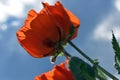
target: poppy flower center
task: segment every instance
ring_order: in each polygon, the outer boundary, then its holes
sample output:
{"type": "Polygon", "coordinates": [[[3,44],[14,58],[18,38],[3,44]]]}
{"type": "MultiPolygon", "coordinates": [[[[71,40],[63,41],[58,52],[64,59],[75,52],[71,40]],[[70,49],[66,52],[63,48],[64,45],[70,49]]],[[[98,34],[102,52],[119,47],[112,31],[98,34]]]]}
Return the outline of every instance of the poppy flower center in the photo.
{"type": "Polygon", "coordinates": [[[50,48],[54,46],[55,44],[52,40],[48,39],[45,39],[43,42],[43,44],[47,46],[47,47],[51,47],[50,48]]]}

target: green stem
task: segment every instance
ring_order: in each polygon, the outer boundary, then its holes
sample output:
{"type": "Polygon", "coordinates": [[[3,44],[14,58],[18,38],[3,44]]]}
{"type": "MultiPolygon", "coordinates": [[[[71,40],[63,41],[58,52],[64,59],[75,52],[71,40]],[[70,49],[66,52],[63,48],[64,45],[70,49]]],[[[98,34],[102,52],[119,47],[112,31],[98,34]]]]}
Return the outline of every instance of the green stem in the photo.
{"type": "Polygon", "coordinates": [[[70,59],[71,57],[71,56],[64,48],[62,51],[67,59],[70,59]]]}
{"type": "MultiPolygon", "coordinates": [[[[93,60],[89,57],[76,46],[70,41],[67,42],[75,49],[84,57],[94,65],[94,60],[93,60]]],[[[108,76],[114,80],[120,80],[118,79],[113,75],[106,70],[104,68],[97,64],[96,66],[108,76]]]]}

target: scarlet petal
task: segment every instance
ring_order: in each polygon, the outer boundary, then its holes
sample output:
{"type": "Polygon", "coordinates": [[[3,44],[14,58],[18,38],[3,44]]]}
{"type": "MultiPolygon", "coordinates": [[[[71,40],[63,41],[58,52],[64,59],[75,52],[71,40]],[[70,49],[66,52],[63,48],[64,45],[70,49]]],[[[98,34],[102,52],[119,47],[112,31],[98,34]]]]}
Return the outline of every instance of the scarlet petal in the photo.
{"type": "Polygon", "coordinates": [[[76,27],[80,26],[80,20],[72,13],[68,10],[66,8],[66,11],[68,15],[70,20],[75,27],[78,26],[76,27]]]}
{"type": "Polygon", "coordinates": [[[58,29],[54,22],[52,20],[50,16],[42,14],[38,14],[40,15],[37,15],[34,19],[29,22],[31,23],[27,23],[28,25],[21,28],[17,33],[18,39],[21,45],[26,49],[28,53],[34,57],[41,57],[52,54],[52,52],[54,48],[55,43],[59,40],[59,36],[58,29]]]}
{"type": "Polygon", "coordinates": [[[31,9],[28,13],[28,15],[27,19],[26,19],[24,24],[25,26],[29,26],[30,21],[36,16],[37,16],[37,15],[36,11],[32,10],[31,9]]]}
{"type": "Polygon", "coordinates": [[[31,10],[28,12],[28,16],[24,23],[24,27],[23,25],[16,33],[19,43],[26,38],[26,35],[23,33],[30,29],[30,23],[33,18],[36,17],[37,13],[33,10],[31,10]]]}
{"type": "Polygon", "coordinates": [[[44,9],[46,10],[46,14],[47,12],[49,16],[50,14],[53,18],[53,19],[55,22],[59,27],[60,28],[62,28],[61,32],[65,34],[62,35],[65,36],[69,34],[71,23],[69,19],[69,17],[66,12],[64,8],[61,4],[60,2],[56,2],[55,6],[50,6],[46,4],[48,3],[44,3],[44,9]]]}
{"type": "Polygon", "coordinates": [[[54,66],[54,68],[50,71],[42,74],[38,76],[36,76],[34,80],[75,80],[75,78],[71,72],[71,70],[70,72],[67,68],[66,70],[65,63],[62,63],[58,66],[54,66]]]}
{"type": "Polygon", "coordinates": [[[32,8],[32,10],[30,10],[28,14],[28,18],[26,19],[30,20],[37,15],[36,10],[35,12],[32,8]]]}
{"type": "MultiPolygon", "coordinates": [[[[63,7],[61,3],[58,1],[57,1],[54,6],[51,6],[47,3],[43,3],[44,7],[43,11],[42,12],[44,11],[45,13],[52,16],[58,26],[64,30],[62,32],[62,30],[60,31],[65,34],[62,34],[62,37],[66,36],[67,37],[70,33],[71,27],[78,27],[80,24],[80,20],[71,12],[63,7]]],[[[73,34],[72,38],[70,40],[76,37],[77,35],[77,33],[78,29],[77,31],[76,29],[75,34],[73,34]]]]}

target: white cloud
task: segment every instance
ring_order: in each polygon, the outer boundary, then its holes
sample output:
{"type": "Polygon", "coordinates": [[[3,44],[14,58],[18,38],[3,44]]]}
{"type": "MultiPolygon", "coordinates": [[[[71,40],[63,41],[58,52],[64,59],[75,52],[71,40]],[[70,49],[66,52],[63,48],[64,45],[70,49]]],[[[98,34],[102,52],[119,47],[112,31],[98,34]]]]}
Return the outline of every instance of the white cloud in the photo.
{"type": "Polygon", "coordinates": [[[12,16],[17,17],[21,16],[24,8],[22,3],[20,1],[16,0],[7,0],[6,3],[4,3],[0,2],[0,8],[1,6],[0,13],[0,22],[2,22],[7,21],[5,20],[9,17],[7,16],[12,16]]]}
{"type": "Polygon", "coordinates": [[[112,36],[112,29],[117,39],[120,38],[120,21],[119,23],[120,19],[120,14],[119,16],[120,12],[120,0],[115,0],[115,1],[114,5],[117,10],[116,12],[114,9],[114,13],[112,9],[111,11],[108,15],[107,17],[106,17],[98,24],[93,33],[93,39],[98,40],[111,40],[112,36]]]}
{"type": "Polygon", "coordinates": [[[8,25],[4,24],[0,26],[0,30],[4,31],[7,30],[7,26],[8,25]]]}
{"type": "Polygon", "coordinates": [[[27,4],[32,4],[36,1],[32,0],[20,0],[22,3],[27,4]]]}
{"type": "Polygon", "coordinates": [[[119,12],[120,10],[120,0],[116,0],[115,2],[115,6],[118,10],[119,12]]]}
{"type": "Polygon", "coordinates": [[[18,17],[19,18],[24,17],[26,8],[29,8],[25,6],[29,5],[34,7],[31,8],[36,9],[34,8],[39,8],[40,10],[41,6],[42,8],[41,1],[47,2],[51,4],[55,2],[55,0],[38,0],[40,1],[36,0],[38,1],[32,0],[5,0],[7,1],[3,0],[0,0],[0,9],[1,7],[0,12],[0,22],[3,23],[7,20],[9,16],[18,17]]]}
{"type": "Polygon", "coordinates": [[[20,23],[19,21],[12,21],[11,24],[12,27],[15,27],[21,24],[20,23]]]}

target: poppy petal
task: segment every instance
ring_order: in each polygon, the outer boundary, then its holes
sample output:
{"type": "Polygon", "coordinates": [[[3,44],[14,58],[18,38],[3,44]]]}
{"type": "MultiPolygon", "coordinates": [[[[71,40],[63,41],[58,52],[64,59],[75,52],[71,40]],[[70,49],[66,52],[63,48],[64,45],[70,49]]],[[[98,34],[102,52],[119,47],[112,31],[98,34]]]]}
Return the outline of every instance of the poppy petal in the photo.
{"type": "Polygon", "coordinates": [[[70,20],[73,24],[75,27],[81,26],[80,25],[80,20],[72,13],[68,10],[66,8],[66,11],[68,15],[70,20]]]}
{"type": "Polygon", "coordinates": [[[63,28],[64,29],[60,31],[65,34],[64,35],[64,36],[68,35],[70,30],[71,23],[69,19],[69,17],[65,10],[64,9],[64,8],[59,1],[57,2],[56,2],[55,6],[50,6],[46,4],[48,3],[44,3],[44,8],[46,9],[46,13],[47,13],[53,17],[53,19],[55,22],[59,27],[59,28],[63,28]]]}
{"type": "Polygon", "coordinates": [[[55,24],[51,19],[51,17],[47,15],[40,14],[38,15],[31,21],[29,25],[31,26],[25,26],[20,29],[17,33],[18,39],[19,40],[21,45],[26,49],[28,53],[34,57],[42,57],[46,55],[50,55],[50,53],[52,53],[54,46],[55,43],[58,42],[59,38],[59,35],[58,30],[55,24]],[[45,24],[47,23],[48,25],[45,24]]]}
{"type": "Polygon", "coordinates": [[[36,76],[34,80],[75,80],[75,78],[71,71],[67,69],[65,65],[67,65],[65,63],[61,63],[59,66],[55,65],[53,69],[51,71],[47,72],[44,73],[38,76],[36,76]]]}

